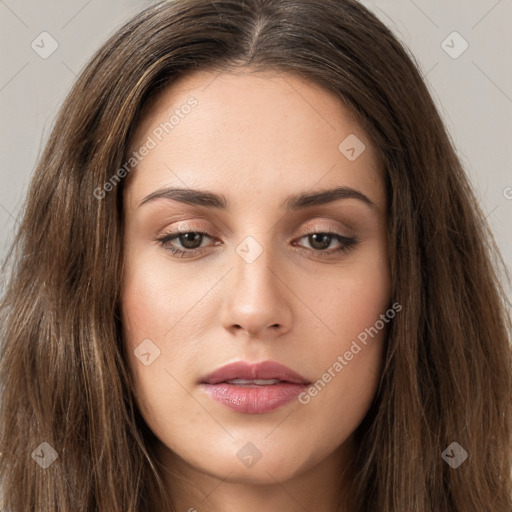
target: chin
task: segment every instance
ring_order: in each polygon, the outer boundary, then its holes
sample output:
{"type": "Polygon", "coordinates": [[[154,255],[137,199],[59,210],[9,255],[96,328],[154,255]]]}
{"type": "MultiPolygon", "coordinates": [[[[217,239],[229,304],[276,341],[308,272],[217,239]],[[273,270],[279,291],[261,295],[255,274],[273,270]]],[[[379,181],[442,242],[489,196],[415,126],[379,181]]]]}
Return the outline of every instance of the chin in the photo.
{"type": "Polygon", "coordinates": [[[275,485],[276,481],[283,482],[293,478],[303,472],[307,471],[308,465],[306,460],[292,460],[284,454],[275,454],[271,456],[267,455],[261,456],[263,457],[251,467],[244,466],[238,459],[234,462],[231,455],[227,455],[224,461],[220,462],[217,458],[215,463],[212,467],[204,468],[204,471],[217,478],[226,480],[234,483],[262,485],[275,485]]]}
{"type": "Polygon", "coordinates": [[[200,453],[188,454],[182,453],[181,458],[198,470],[216,478],[228,480],[232,482],[265,485],[288,480],[310,469],[327,455],[321,450],[315,450],[310,439],[306,444],[301,436],[297,436],[295,440],[288,438],[288,444],[285,438],[265,439],[250,441],[251,436],[243,436],[243,440],[239,438],[229,443],[205,446],[200,453]]]}

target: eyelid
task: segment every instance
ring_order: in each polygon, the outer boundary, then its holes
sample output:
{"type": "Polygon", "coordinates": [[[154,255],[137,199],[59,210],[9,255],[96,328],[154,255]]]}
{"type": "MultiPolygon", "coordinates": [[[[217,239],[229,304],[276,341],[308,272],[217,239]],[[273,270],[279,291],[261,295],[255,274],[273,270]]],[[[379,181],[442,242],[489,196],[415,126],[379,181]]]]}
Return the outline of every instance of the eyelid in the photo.
{"type": "Polygon", "coordinates": [[[322,221],[325,222],[324,218],[316,219],[316,224],[306,223],[299,231],[299,236],[305,236],[316,233],[325,233],[336,234],[343,237],[348,238],[353,238],[355,235],[352,229],[349,229],[346,225],[342,227],[340,221],[335,221],[337,225],[335,227],[332,223],[326,225],[321,223],[322,221]]]}
{"type": "MultiPolygon", "coordinates": [[[[294,246],[297,246],[299,251],[306,251],[315,258],[322,259],[334,259],[338,256],[345,254],[358,245],[360,241],[356,237],[344,235],[337,230],[332,228],[328,228],[324,229],[320,228],[310,228],[292,240],[294,246]],[[317,250],[305,247],[301,244],[296,242],[304,238],[315,234],[326,234],[339,243],[340,247],[322,250],[317,250]]],[[[157,241],[164,249],[173,254],[175,258],[193,258],[202,254],[211,246],[219,245],[218,241],[206,246],[192,249],[173,247],[166,247],[167,244],[185,234],[190,233],[195,233],[211,239],[216,238],[206,230],[196,229],[189,226],[185,226],[178,229],[174,229],[158,237],[157,241]]]]}
{"type": "MultiPolygon", "coordinates": [[[[304,225],[294,237],[293,239],[299,238],[317,233],[327,233],[340,236],[346,238],[354,238],[355,236],[352,229],[337,227],[321,225],[311,225],[311,221],[304,225]]],[[[211,238],[215,238],[215,234],[211,234],[216,230],[208,228],[203,224],[196,225],[192,224],[184,224],[186,225],[181,225],[176,228],[162,229],[160,234],[156,237],[159,239],[167,236],[183,234],[194,232],[205,234],[211,238]]],[[[325,218],[319,218],[316,222],[321,222],[325,218]]],[[[340,222],[336,221],[339,226],[340,222]]],[[[186,220],[181,222],[187,222],[186,220]]]]}

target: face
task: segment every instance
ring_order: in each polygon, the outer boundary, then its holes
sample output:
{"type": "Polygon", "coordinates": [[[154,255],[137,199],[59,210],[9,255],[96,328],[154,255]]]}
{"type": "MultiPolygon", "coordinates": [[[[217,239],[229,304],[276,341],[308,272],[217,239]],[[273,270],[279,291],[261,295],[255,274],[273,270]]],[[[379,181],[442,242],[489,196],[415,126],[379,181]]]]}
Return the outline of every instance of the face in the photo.
{"type": "Polygon", "coordinates": [[[386,234],[385,188],[377,154],[368,137],[338,98],[318,86],[288,74],[244,72],[215,75],[203,72],[181,78],[154,101],[138,125],[132,147],[138,163],[131,172],[124,195],[124,269],[122,291],[122,316],[125,342],[136,389],[136,400],[145,420],[158,439],[161,458],[193,471],[238,481],[267,482],[282,481],[348,455],[354,431],[367,412],[377,388],[390,308],[390,279],[386,234]]]}

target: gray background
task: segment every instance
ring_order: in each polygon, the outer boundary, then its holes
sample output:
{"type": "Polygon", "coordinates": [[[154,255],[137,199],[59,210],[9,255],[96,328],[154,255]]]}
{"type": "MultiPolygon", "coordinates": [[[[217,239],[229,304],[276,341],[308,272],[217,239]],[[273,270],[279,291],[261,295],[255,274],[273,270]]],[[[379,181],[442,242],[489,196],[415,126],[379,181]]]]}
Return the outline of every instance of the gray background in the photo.
{"type": "MultiPolygon", "coordinates": [[[[422,70],[495,235],[508,267],[512,269],[512,238],[509,220],[512,215],[512,39],[512,0],[367,0],[362,2],[379,16],[410,49],[422,70]]],[[[0,109],[1,113],[0,136],[0,262],[4,257],[16,227],[18,215],[37,159],[47,138],[57,110],[78,73],[98,47],[124,22],[141,9],[154,2],[141,0],[71,0],[40,1],[36,0],[0,0],[0,109]],[[46,59],[39,54],[50,50],[53,43],[58,48],[46,59]],[[45,31],[51,36],[40,36],[45,31]]]]}

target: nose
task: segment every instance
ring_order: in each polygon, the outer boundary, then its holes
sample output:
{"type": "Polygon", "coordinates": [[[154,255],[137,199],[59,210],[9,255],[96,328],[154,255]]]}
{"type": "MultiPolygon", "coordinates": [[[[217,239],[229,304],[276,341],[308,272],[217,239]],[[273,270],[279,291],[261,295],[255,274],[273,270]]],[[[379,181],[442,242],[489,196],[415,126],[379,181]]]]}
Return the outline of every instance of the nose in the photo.
{"type": "Polygon", "coordinates": [[[221,321],[224,328],[234,335],[240,336],[243,331],[247,337],[266,339],[278,337],[290,330],[292,321],[292,311],[290,302],[292,294],[289,289],[286,276],[279,271],[274,260],[270,258],[270,251],[264,247],[262,252],[254,261],[249,262],[235,252],[233,256],[234,268],[226,277],[228,283],[225,298],[222,304],[221,321]]]}

